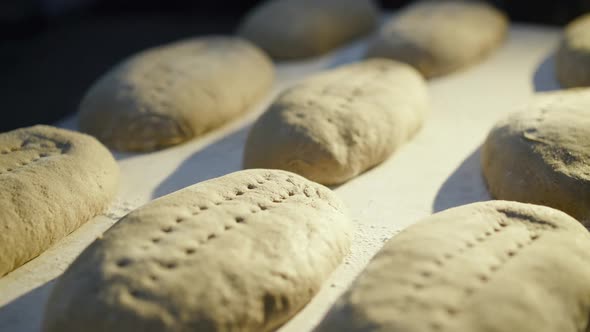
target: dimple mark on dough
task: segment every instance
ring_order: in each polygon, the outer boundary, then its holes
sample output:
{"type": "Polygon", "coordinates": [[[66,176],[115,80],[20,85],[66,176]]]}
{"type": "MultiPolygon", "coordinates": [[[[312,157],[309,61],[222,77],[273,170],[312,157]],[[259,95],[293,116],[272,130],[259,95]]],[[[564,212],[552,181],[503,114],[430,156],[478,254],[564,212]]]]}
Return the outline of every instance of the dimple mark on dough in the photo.
{"type": "Polygon", "coordinates": [[[44,158],[48,156],[45,154],[41,154],[26,162],[22,162],[15,168],[10,167],[0,171],[0,175],[4,175],[4,174],[12,172],[18,170],[38,161],[42,158],[44,158]]]}
{"type": "MultiPolygon", "coordinates": [[[[516,256],[518,252],[522,251],[525,247],[530,245],[541,237],[538,232],[532,232],[530,227],[526,227],[529,232],[529,240],[524,244],[517,241],[515,249],[508,249],[505,253],[505,258],[501,260],[501,264],[491,264],[488,268],[489,274],[480,274],[476,276],[482,286],[490,281],[494,273],[501,269],[506,263],[516,256]]],[[[522,213],[505,209],[498,209],[498,211],[510,218],[514,218],[529,221],[535,225],[540,227],[536,228],[540,230],[557,228],[557,226],[549,222],[544,221],[522,213]]],[[[472,241],[466,241],[464,247],[459,248],[455,253],[445,253],[442,255],[443,259],[437,258],[433,261],[441,270],[452,260],[470,249],[474,248],[477,244],[472,241]]],[[[490,239],[492,235],[498,233],[512,225],[505,222],[499,222],[492,227],[494,232],[487,230],[474,238],[478,243],[482,243],[490,239]]],[[[460,309],[455,307],[447,307],[443,310],[450,316],[454,316],[461,313],[460,309]]],[[[440,322],[431,322],[429,325],[431,330],[438,331],[446,329],[440,322]]],[[[418,282],[412,285],[415,290],[420,292],[428,288],[426,284],[418,282]]],[[[477,290],[467,286],[463,291],[465,298],[472,296],[477,290]]],[[[421,277],[428,279],[434,276],[433,271],[420,271],[421,277]]]]}
{"type": "MultiPolygon", "coordinates": [[[[42,159],[55,155],[61,155],[66,153],[65,148],[70,149],[68,144],[61,143],[54,141],[55,145],[59,150],[59,152],[49,150],[45,152],[38,152],[38,154],[32,158],[28,160],[19,162],[16,167],[10,167],[0,170],[0,175],[4,175],[21,169],[29,165],[37,162],[42,159]]],[[[30,148],[31,141],[27,138],[20,147],[14,147],[0,151],[0,155],[6,155],[17,152],[28,150],[34,150],[36,149],[30,148]]],[[[42,143],[41,146],[43,148],[50,148],[46,143],[42,143]]]]}
{"type": "MultiPolygon", "coordinates": [[[[541,237],[538,233],[531,233],[529,229],[529,240],[525,244],[518,242],[515,249],[508,249],[505,253],[505,257],[500,264],[491,264],[488,268],[490,272],[489,275],[483,274],[478,275],[477,277],[482,284],[489,282],[494,273],[501,269],[505,265],[521,251],[527,246],[529,246],[541,237]]],[[[468,296],[475,294],[475,290],[469,288],[465,288],[465,295],[468,296]]],[[[454,310],[454,314],[461,313],[457,310],[454,310]]]]}
{"type": "Polygon", "coordinates": [[[61,141],[41,134],[33,133],[29,137],[24,140],[23,141],[19,150],[22,150],[26,148],[33,148],[37,145],[41,147],[46,149],[51,147],[46,143],[50,142],[53,143],[54,147],[59,150],[60,150],[60,154],[65,154],[69,151],[71,147],[71,143],[61,141]]]}
{"type": "MultiPolygon", "coordinates": [[[[252,183],[247,184],[244,190],[237,187],[234,192],[234,197],[224,197],[225,202],[230,201],[236,198],[244,200],[247,196],[247,192],[257,188],[266,182],[257,179],[256,184],[252,183]]],[[[297,196],[294,187],[288,190],[288,197],[279,193],[280,198],[276,197],[271,200],[275,203],[284,203],[288,198],[297,196]]],[[[157,260],[157,263],[163,268],[170,270],[175,269],[179,264],[174,261],[169,261],[157,260]]],[[[133,264],[133,260],[127,257],[124,257],[117,260],[115,263],[119,268],[125,268],[133,264]]],[[[197,247],[204,245],[210,241],[220,237],[220,233],[210,233],[205,239],[196,243],[197,247]]],[[[161,235],[167,236],[175,232],[176,228],[171,225],[166,225],[160,227],[161,235]]],[[[211,208],[207,205],[201,204],[192,206],[198,208],[190,213],[195,216],[211,208]]],[[[269,210],[268,206],[261,202],[255,204],[259,209],[252,209],[250,213],[254,214],[261,211],[269,210]]],[[[246,224],[247,220],[246,216],[239,215],[234,217],[234,224],[246,224]]],[[[183,252],[188,256],[194,255],[197,250],[194,246],[183,248],[183,252]]],[[[311,192],[313,192],[310,187],[305,186],[299,195],[300,196],[312,197],[311,192]]],[[[174,220],[176,225],[182,224],[190,220],[178,215],[174,220]]],[[[150,237],[151,244],[158,245],[162,242],[162,236],[150,237]]],[[[232,225],[225,225],[222,231],[228,231],[234,228],[232,225]]],[[[291,178],[287,178],[285,182],[297,186],[291,178]]],[[[320,191],[316,189],[315,192],[318,198],[322,198],[320,191]]],[[[223,202],[216,202],[213,207],[223,205],[223,202]]],[[[269,181],[273,180],[271,176],[265,176],[265,180],[269,181]]],[[[287,277],[281,274],[282,279],[287,279],[287,277]]],[[[274,180],[279,181],[279,179],[274,180]]]]}
{"type": "MultiPolygon", "coordinates": [[[[275,312],[288,310],[290,304],[287,297],[282,296],[276,297],[270,293],[265,293],[262,300],[265,320],[270,319],[275,312]]],[[[280,203],[284,202],[289,198],[297,196],[304,196],[308,198],[313,198],[313,192],[320,198],[323,198],[318,188],[315,190],[308,186],[301,188],[300,192],[296,194],[296,190],[299,189],[292,178],[282,179],[273,179],[269,176],[265,176],[265,181],[279,181],[283,180],[296,187],[288,189],[287,197],[279,193],[280,200],[273,199],[273,202],[280,203]]],[[[187,257],[195,255],[198,247],[219,237],[221,234],[210,233],[205,240],[198,242],[196,246],[185,246],[182,250],[187,257]]],[[[258,179],[255,183],[249,183],[244,190],[236,188],[234,192],[235,197],[243,200],[248,196],[247,192],[257,188],[266,182],[258,179]]],[[[155,262],[163,269],[170,272],[179,266],[179,262],[174,260],[155,259],[155,262]]],[[[128,294],[140,301],[149,301],[150,297],[145,295],[148,294],[140,289],[131,289],[128,294]]],[[[127,257],[123,257],[114,262],[118,267],[124,269],[133,264],[133,260],[127,257]]],[[[162,235],[166,236],[174,232],[175,228],[169,225],[161,227],[162,235]]],[[[251,210],[252,214],[262,211],[269,210],[268,206],[263,203],[259,202],[254,204],[260,210],[251,210]]],[[[271,274],[285,281],[289,281],[288,276],[282,272],[272,271],[271,274]]],[[[202,211],[209,210],[208,206],[202,204],[193,206],[198,208],[192,214],[197,215],[202,211]]],[[[235,224],[244,224],[248,221],[245,216],[235,216],[234,219],[235,224]]],[[[149,274],[148,277],[151,283],[159,282],[160,278],[155,274],[149,274]]],[[[150,238],[153,245],[158,245],[161,241],[163,237],[158,236],[150,238]]],[[[182,217],[177,217],[174,219],[176,225],[183,223],[188,220],[182,217]]],[[[222,231],[228,231],[234,228],[232,225],[225,225],[222,231]]],[[[223,205],[222,201],[217,203],[213,207],[223,205]]],[[[309,289],[311,295],[314,289],[309,289]]],[[[228,196],[225,201],[229,201],[228,196]]]]}

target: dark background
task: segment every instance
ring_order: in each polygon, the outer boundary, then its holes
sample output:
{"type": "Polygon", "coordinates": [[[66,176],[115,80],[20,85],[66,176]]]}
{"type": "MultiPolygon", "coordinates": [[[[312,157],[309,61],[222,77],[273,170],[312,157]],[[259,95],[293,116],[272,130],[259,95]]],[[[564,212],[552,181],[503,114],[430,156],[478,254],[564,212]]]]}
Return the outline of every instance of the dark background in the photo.
{"type": "MultiPolygon", "coordinates": [[[[239,1],[209,0],[0,0],[0,95],[2,99],[3,119],[0,123],[0,132],[37,123],[52,123],[66,115],[75,111],[82,94],[95,79],[123,58],[137,51],[173,40],[194,35],[217,33],[231,33],[242,15],[260,1],[248,0],[239,1]]],[[[563,25],[583,13],[590,11],[590,0],[490,0],[493,4],[507,12],[513,21],[558,25],[563,25]]],[[[409,0],[381,0],[383,8],[394,9],[407,4],[409,0]]]]}

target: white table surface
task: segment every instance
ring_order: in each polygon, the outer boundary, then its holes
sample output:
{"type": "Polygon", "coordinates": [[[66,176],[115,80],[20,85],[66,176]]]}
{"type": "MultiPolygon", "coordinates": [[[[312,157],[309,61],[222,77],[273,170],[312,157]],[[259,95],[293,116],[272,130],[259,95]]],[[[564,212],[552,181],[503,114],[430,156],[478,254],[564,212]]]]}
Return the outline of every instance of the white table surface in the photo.
{"type": "MultiPolygon", "coordinates": [[[[405,227],[435,212],[463,204],[490,199],[480,174],[479,147],[496,120],[528,100],[535,91],[556,90],[558,86],[553,76],[553,52],[561,32],[557,29],[537,26],[512,25],[507,43],[483,62],[461,72],[430,81],[432,111],[420,133],[384,163],[334,190],[348,205],[357,228],[356,236],[350,253],[313,300],[295,317],[281,328],[281,332],[310,332],[336,299],[349,285],[385,241],[405,227]]],[[[243,148],[249,127],[278,91],[312,73],[359,59],[366,44],[361,41],[336,52],[314,60],[279,65],[274,93],[244,117],[202,137],[179,146],[148,154],[115,154],[122,171],[120,193],[108,212],[90,221],[35,259],[0,279],[0,332],[39,332],[45,303],[55,280],[83,249],[127,212],[156,198],[197,182],[240,170],[243,148]]],[[[75,129],[75,118],[57,124],[62,127],[75,129]]]]}

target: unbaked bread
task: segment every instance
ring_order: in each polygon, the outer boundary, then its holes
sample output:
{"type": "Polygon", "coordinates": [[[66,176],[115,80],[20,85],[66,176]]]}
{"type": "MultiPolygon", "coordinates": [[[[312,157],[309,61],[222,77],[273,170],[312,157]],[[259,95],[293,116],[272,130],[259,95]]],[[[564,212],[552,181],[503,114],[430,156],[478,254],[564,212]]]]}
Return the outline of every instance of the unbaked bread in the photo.
{"type": "Polygon", "coordinates": [[[189,39],[150,49],[133,56],[117,66],[97,81],[86,94],[80,105],[79,124],[81,130],[95,136],[111,148],[127,151],[148,151],[175,145],[200,135],[233,119],[249,109],[256,101],[267,93],[272,85],[274,74],[273,64],[263,52],[249,42],[233,37],[215,37],[189,39]]]}
{"type": "Polygon", "coordinates": [[[119,168],[109,151],[91,136],[53,127],[37,125],[0,134],[0,276],[4,275],[37,256],[53,244],[107,208],[117,192],[119,176],[119,168]]]}
{"type": "Polygon", "coordinates": [[[350,41],[368,34],[377,26],[380,12],[372,0],[270,0],[261,4],[246,15],[238,30],[238,34],[250,40],[268,52],[272,57],[282,59],[291,59],[309,57],[325,53],[350,41]]]}
{"type": "Polygon", "coordinates": [[[575,90],[552,92],[539,94],[522,109],[499,121],[489,134],[482,148],[481,161],[484,176],[491,194],[498,199],[512,200],[550,206],[562,210],[590,226],[590,134],[590,90],[574,89],[575,90]]]}
{"type": "Polygon", "coordinates": [[[367,57],[384,57],[408,63],[420,71],[425,77],[430,78],[445,75],[473,64],[481,60],[499,47],[507,35],[508,21],[504,14],[486,3],[477,1],[444,1],[424,0],[413,4],[403,10],[384,25],[379,34],[369,46],[367,57]]]}
{"type": "Polygon", "coordinates": [[[590,309],[590,237],[588,231],[574,219],[560,211],[546,207],[506,201],[487,201],[454,208],[434,215],[408,228],[387,242],[349,289],[339,300],[315,332],[358,332],[373,331],[406,332],[441,331],[458,332],[586,332],[590,309]]]}
{"type": "Polygon", "coordinates": [[[332,185],[344,182],[387,159],[397,148],[412,137],[419,129],[429,109],[429,99],[426,84],[418,72],[408,65],[385,59],[375,59],[349,65],[318,74],[303,81],[281,94],[253,126],[247,139],[244,154],[244,168],[271,168],[289,170],[319,183],[332,185]]]}
{"type": "Polygon", "coordinates": [[[58,281],[48,302],[43,326],[45,332],[130,332],[248,331],[257,332],[271,331],[282,324],[297,312],[311,299],[348,251],[352,233],[352,224],[341,201],[329,189],[287,172],[275,170],[249,170],[234,173],[186,188],[152,202],[130,213],[82,253],[58,281]]]}

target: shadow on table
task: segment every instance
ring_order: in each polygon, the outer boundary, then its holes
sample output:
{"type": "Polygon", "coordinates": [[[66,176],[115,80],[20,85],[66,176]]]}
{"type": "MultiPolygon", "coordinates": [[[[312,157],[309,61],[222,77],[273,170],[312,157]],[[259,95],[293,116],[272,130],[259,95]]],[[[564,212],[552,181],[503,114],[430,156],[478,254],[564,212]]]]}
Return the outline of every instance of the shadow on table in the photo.
{"type": "Polygon", "coordinates": [[[152,198],[157,198],[183,188],[189,185],[231,173],[242,169],[242,161],[243,151],[250,125],[249,125],[229,135],[222,138],[190,156],[169,176],[159,184],[152,194],[152,198]]]}
{"type": "Polygon", "coordinates": [[[533,76],[533,83],[535,92],[544,92],[551,91],[560,90],[561,88],[555,77],[555,55],[556,54],[552,53],[544,59],[538,66],[533,76]]]}
{"type": "Polygon", "coordinates": [[[491,198],[488,192],[481,172],[480,159],[481,148],[478,148],[465,159],[461,164],[450,176],[443,184],[436,195],[432,208],[434,213],[454,207],[480,201],[490,200],[491,198]]]}
{"type": "Polygon", "coordinates": [[[331,69],[354,63],[363,60],[365,55],[369,38],[359,39],[353,42],[345,48],[341,48],[333,52],[333,56],[329,62],[326,69],[331,69]]]}
{"type": "Polygon", "coordinates": [[[122,152],[114,150],[111,149],[110,151],[113,156],[115,160],[120,161],[133,157],[141,155],[141,153],[127,152],[122,152]]]}
{"type": "Polygon", "coordinates": [[[0,331],[21,332],[31,332],[40,331],[45,304],[53,287],[54,281],[50,281],[36,288],[0,307],[0,331]]]}

